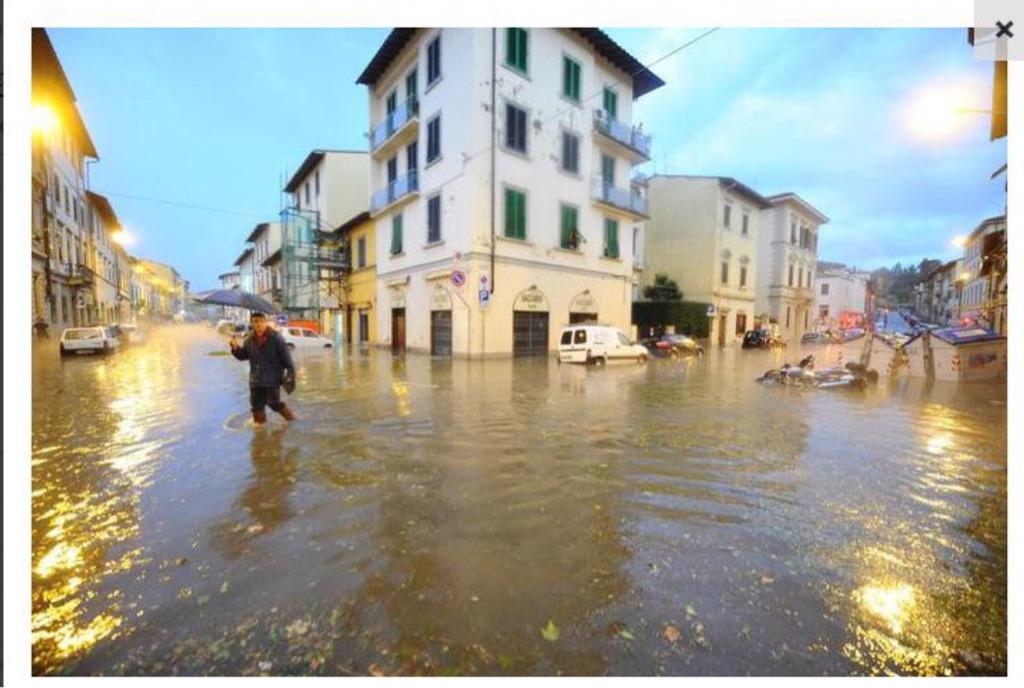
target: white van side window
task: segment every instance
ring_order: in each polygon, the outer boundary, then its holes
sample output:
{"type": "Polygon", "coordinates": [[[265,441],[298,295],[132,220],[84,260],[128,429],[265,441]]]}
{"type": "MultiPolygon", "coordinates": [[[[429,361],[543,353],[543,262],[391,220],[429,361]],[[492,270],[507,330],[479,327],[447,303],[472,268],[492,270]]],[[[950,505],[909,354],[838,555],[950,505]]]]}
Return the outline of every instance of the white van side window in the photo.
{"type": "Polygon", "coordinates": [[[570,345],[572,342],[572,334],[573,334],[572,330],[567,330],[562,333],[560,341],[560,345],[570,345]]]}
{"type": "Polygon", "coordinates": [[[575,344],[585,344],[587,341],[586,330],[580,329],[575,332],[575,336],[574,341],[575,344]]]}

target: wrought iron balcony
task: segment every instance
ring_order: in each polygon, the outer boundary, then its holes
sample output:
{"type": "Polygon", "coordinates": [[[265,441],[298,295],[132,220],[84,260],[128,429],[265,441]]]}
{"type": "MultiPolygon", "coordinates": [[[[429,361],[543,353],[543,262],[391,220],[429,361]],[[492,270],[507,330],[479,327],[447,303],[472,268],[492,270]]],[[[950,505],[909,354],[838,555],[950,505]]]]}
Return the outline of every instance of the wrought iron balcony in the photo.
{"type": "Polygon", "coordinates": [[[376,153],[390,140],[407,126],[418,120],[418,100],[416,96],[411,96],[397,106],[395,110],[387,115],[384,120],[377,124],[371,131],[370,142],[371,153],[376,153]]]}
{"type": "Polygon", "coordinates": [[[612,118],[603,110],[594,110],[594,126],[596,131],[628,149],[644,160],[650,160],[651,142],[651,137],[642,133],[638,127],[628,125],[612,118]]]}
{"type": "Polygon", "coordinates": [[[95,274],[93,270],[84,264],[72,264],[68,273],[68,283],[72,285],[90,285],[94,283],[95,274]]]}
{"type": "Polygon", "coordinates": [[[418,175],[417,170],[411,170],[388,183],[385,187],[374,192],[371,201],[371,213],[375,213],[406,197],[410,197],[418,193],[418,175]]]}
{"type": "Polygon", "coordinates": [[[648,208],[647,199],[631,189],[624,189],[613,186],[607,183],[601,178],[596,178],[593,185],[593,197],[595,201],[635,214],[644,218],[648,218],[648,208]]]}

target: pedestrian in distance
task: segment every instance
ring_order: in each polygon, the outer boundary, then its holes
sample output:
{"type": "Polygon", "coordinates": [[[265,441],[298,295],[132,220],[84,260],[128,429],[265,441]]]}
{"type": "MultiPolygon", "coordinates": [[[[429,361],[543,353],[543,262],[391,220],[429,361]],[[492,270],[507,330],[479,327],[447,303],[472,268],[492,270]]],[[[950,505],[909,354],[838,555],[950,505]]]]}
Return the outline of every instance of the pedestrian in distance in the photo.
{"type": "Polygon", "coordinates": [[[229,343],[231,354],[238,360],[250,362],[250,401],[253,421],[256,426],[263,426],[267,420],[265,408],[268,406],[288,421],[296,419],[294,413],[281,401],[280,392],[281,386],[285,385],[289,392],[294,388],[295,370],[291,355],[281,335],[270,327],[265,314],[255,311],[250,318],[252,329],[240,343],[236,336],[231,337],[229,343]]]}

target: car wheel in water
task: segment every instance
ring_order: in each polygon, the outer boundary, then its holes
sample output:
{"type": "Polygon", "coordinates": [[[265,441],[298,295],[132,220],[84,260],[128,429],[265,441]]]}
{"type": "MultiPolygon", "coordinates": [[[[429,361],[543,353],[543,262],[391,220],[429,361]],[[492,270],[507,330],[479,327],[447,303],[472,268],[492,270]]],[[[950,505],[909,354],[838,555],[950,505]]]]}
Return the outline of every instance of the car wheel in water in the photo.
{"type": "Polygon", "coordinates": [[[61,358],[62,357],[67,357],[69,354],[68,350],[65,348],[63,344],[61,344],[59,348],[61,358]]]}
{"type": "Polygon", "coordinates": [[[644,363],[647,361],[648,357],[646,354],[642,354],[637,357],[637,362],[640,363],[644,363]]]}

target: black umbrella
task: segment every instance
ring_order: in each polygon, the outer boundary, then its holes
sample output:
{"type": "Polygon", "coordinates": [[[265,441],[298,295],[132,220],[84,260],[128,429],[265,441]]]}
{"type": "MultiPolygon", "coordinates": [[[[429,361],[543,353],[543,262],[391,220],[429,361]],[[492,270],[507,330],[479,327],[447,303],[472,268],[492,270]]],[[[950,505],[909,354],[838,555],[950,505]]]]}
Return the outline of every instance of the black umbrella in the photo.
{"type": "Polygon", "coordinates": [[[220,289],[200,293],[193,296],[194,300],[199,303],[211,304],[243,308],[252,311],[258,311],[266,313],[273,313],[277,311],[274,305],[261,297],[251,293],[235,289],[220,289]]]}

